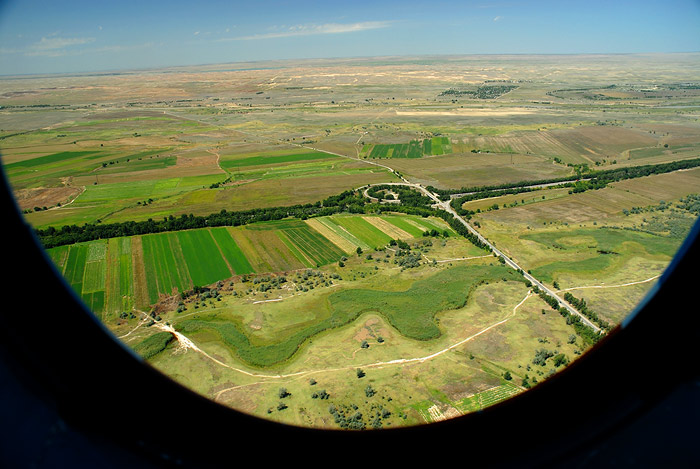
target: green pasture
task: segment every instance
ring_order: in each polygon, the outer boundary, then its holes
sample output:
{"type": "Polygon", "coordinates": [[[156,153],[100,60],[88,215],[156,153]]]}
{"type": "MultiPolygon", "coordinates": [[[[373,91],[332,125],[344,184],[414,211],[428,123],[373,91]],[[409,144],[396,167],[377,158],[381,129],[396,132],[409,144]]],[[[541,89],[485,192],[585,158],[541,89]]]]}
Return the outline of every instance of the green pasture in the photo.
{"type": "Polygon", "coordinates": [[[16,162],[5,165],[6,170],[10,171],[16,168],[33,168],[39,166],[56,164],[57,163],[62,163],[80,158],[84,158],[90,155],[95,155],[98,151],[63,151],[65,152],[60,152],[16,162]]]}
{"type": "Polygon", "coordinates": [[[559,256],[551,256],[552,260],[570,254],[579,254],[575,260],[555,260],[543,263],[532,269],[532,275],[546,282],[553,282],[561,273],[576,273],[587,276],[603,272],[635,255],[641,255],[655,257],[661,256],[670,259],[675,253],[679,245],[680,240],[639,231],[605,228],[585,228],[563,231],[534,233],[522,235],[522,239],[535,241],[545,248],[556,251],[559,256]]]}
{"type": "Polygon", "coordinates": [[[112,202],[117,203],[121,201],[131,199],[135,200],[164,197],[206,186],[221,180],[221,175],[208,175],[206,176],[195,176],[122,182],[87,186],[85,192],[78,197],[74,203],[79,206],[97,203],[107,203],[112,202]]]}
{"type": "Polygon", "coordinates": [[[221,167],[227,170],[231,170],[243,167],[277,164],[303,162],[316,160],[335,159],[340,157],[323,152],[311,151],[306,152],[279,154],[261,155],[252,156],[235,159],[223,159],[220,163],[221,167]]]}
{"type": "Polygon", "coordinates": [[[272,366],[288,359],[309,339],[324,331],[344,326],[366,312],[375,312],[383,316],[401,334],[408,338],[421,341],[435,339],[442,334],[435,320],[436,315],[444,311],[461,308],[465,305],[473,289],[484,282],[508,281],[523,281],[513,270],[500,265],[465,265],[447,269],[412,283],[407,290],[395,291],[348,288],[332,293],[327,297],[328,313],[318,313],[314,319],[280,341],[253,339],[238,322],[219,319],[215,316],[177,321],[175,328],[185,334],[212,334],[243,361],[253,366],[260,367],[272,366]]]}

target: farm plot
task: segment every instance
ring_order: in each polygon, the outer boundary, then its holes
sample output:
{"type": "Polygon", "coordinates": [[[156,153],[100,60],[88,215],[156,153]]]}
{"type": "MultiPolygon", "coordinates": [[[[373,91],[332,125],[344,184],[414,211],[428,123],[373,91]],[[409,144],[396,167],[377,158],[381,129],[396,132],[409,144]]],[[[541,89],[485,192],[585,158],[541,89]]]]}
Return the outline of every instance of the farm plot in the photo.
{"type": "MultiPolygon", "coordinates": [[[[377,144],[371,145],[371,149],[367,146],[363,147],[363,155],[373,159],[378,158],[420,158],[425,155],[443,154],[442,138],[436,138],[434,139],[426,139],[422,141],[417,140],[413,140],[408,143],[400,144],[377,144]],[[436,140],[435,148],[441,153],[433,153],[433,144],[432,140],[436,140]]],[[[449,144],[449,139],[442,137],[446,139],[449,144]]]]}
{"type": "Polygon", "coordinates": [[[265,272],[279,272],[304,268],[304,266],[294,255],[276,234],[275,230],[258,230],[251,226],[246,227],[238,227],[230,229],[230,234],[242,251],[249,262],[253,271],[258,273],[265,272]]]}
{"type": "Polygon", "coordinates": [[[304,224],[291,227],[286,227],[278,231],[278,235],[283,241],[297,257],[303,263],[308,267],[316,267],[338,261],[343,256],[344,252],[317,231],[313,230],[310,226],[304,224]]]}
{"type": "Polygon", "coordinates": [[[432,139],[423,139],[423,154],[426,155],[434,156],[452,153],[452,150],[450,140],[448,137],[433,137],[432,139]]]}
{"type": "Polygon", "coordinates": [[[107,269],[105,281],[106,287],[106,312],[127,311],[132,310],[133,304],[133,274],[131,244],[131,238],[125,237],[123,238],[113,238],[108,241],[107,258],[107,269]]]}
{"type": "Polygon", "coordinates": [[[189,230],[176,233],[188,271],[194,285],[207,285],[232,276],[233,274],[227,265],[218,246],[209,230],[204,229],[202,230],[189,230]]]}
{"type": "Polygon", "coordinates": [[[449,236],[455,236],[456,234],[448,225],[436,219],[429,219],[420,217],[393,215],[385,215],[381,217],[392,224],[416,237],[421,237],[425,231],[436,230],[440,233],[447,232],[449,236]]]}
{"type": "Polygon", "coordinates": [[[395,224],[388,221],[383,218],[375,216],[370,217],[363,217],[363,219],[394,239],[400,239],[405,240],[410,239],[417,236],[404,230],[400,228],[395,224]]]}
{"type": "Polygon", "coordinates": [[[283,272],[332,264],[361,247],[363,249],[385,246],[393,239],[409,239],[421,237],[423,232],[431,227],[444,228],[439,222],[418,217],[397,215],[383,216],[340,215],[307,220],[289,219],[251,224],[246,226],[209,228],[117,238],[54,248],[47,252],[72,288],[94,312],[111,314],[130,310],[134,307],[147,308],[164,297],[239,275],[254,273],[283,272]]]}
{"type": "Polygon", "coordinates": [[[63,276],[75,293],[80,296],[89,308],[96,313],[100,313],[104,310],[105,296],[106,246],[106,241],[94,241],[96,242],[78,244],[68,247],[63,247],[48,251],[51,258],[66,259],[62,270],[63,276]]]}
{"type": "Polygon", "coordinates": [[[60,152],[34,158],[26,159],[5,165],[5,168],[9,171],[13,170],[16,168],[32,168],[38,166],[62,164],[86,156],[95,154],[97,151],[66,151],[64,152],[60,152]]]}
{"type": "Polygon", "coordinates": [[[47,253],[54,264],[60,273],[63,274],[65,266],[66,260],[68,256],[70,250],[70,246],[60,246],[53,249],[48,250],[47,253]]]}
{"type": "Polygon", "coordinates": [[[364,250],[384,246],[394,239],[400,239],[405,240],[422,237],[425,231],[436,230],[441,234],[447,232],[449,236],[455,236],[454,231],[441,221],[414,216],[406,215],[349,216],[344,214],[334,216],[307,219],[306,223],[320,233],[346,253],[353,253],[358,247],[364,250]]]}
{"type": "MultiPolygon", "coordinates": [[[[359,247],[364,250],[370,249],[370,246],[358,238],[344,227],[338,224],[334,223],[332,218],[328,217],[322,217],[318,218],[314,218],[307,221],[310,224],[315,228],[315,225],[320,225],[333,235],[325,236],[330,240],[334,242],[336,237],[341,239],[341,242],[336,243],[341,249],[345,249],[346,244],[350,248],[348,252],[353,252],[359,247]]],[[[325,231],[317,230],[325,235],[325,231]]]]}
{"type": "Polygon", "coordinates": [[[349,254],[355,251],[359,245],[353,243],[330,228],[319,219],[317,218],[306,219],[306,223],[312,228],[317,231],[347,254],[349,254]]]}
{"type": "Polygon", "coordinates": [[[211,233],[227,263],[234,273],[238,275],[252,273],[253,269],[248,260],[240,248],[235,242],[226,228],[216,228],[211,229],[211,233]]]}
{"type": "Polygon", "coordinates": [[[368,246],[372,248],[376,248],[387,245],[393,238],[382,231],[367,221],[360,217],[354,216],[337,216],[331,218],[332,222],[344,228],[368,246]]]}
{"type": "Polygon", "coordinates": [[[316,160],[338,159],[338,157],[322,152],[311,151],[293,152],[282,152],[276,151],[269,154],[261,154],[234,159],[226,159],[220,162],[221,167],[227,170],[235,170],[244,167],[278,164],[286,164],[316,160]]]}
{"type": "Polygon", "coordinates": [[[506,383],[471,396],[464,399],[458,404],[458,408],[464,412],[472,412],[480,410],[504,400],[522,392],[522,389],[511,383],[506,383]]]}
{"type": "Polygon", "coordinates": [[[175,233],[163,233],[143,236],[141,240],[149,303],[157,302],[160,294],[170,295],[177,291],[184,291],[191,287],[192,281],[189,276],[183,254],[175,233]]]}

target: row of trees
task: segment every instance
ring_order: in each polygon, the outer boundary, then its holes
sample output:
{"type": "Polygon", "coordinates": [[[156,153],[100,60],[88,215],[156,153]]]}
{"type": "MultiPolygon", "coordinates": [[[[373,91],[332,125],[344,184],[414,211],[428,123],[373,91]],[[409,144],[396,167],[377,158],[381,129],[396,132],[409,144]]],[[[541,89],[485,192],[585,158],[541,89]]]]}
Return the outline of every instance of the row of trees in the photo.
{"type": "Polygon", "coordinates": [[[34,231],[46,249],[53,247],[81,242],[118,237],[219,226],[238,226],[262,221],[279,220],[289,217],[304,219],[316,216],[324,216],[342,212],[364,213],[365,198],[355,191],[346,191],[340,194],[312,204],[298,205],[285,207],[260,208],[243,211],[230,212],[224,209],[219,212],[203,216],[196,216],[192,214],[185,214],[178,217],[171,215],[160,220],[132,221],[105,224],[99,223],[90,223],[83,225],[66,225],[60,228],[51,227],[34,231]]]}
{"type": "Polygon", "coordinates": [[[264,221],[279,220],[290,217],[301,219],[331,215],[342,212],[357,213],[370,213],[397,212],[425,217],[434,216],[441,218],[450,225],[452,229],[478,247],[490,252],[490,248],[451,214],[445,211],[432,208],[432,200],[415,190],[399,186],[376,186],[380,188],[391,188],[399,197],[401,203],[388,205],[368,202],[360,191],[349,190],[315,203],[285,207],[260,208],[243,211],[230,212],[224,209],[217,213],[201,216],[186,214],[178,217],[171,215],[160,220],[132,221],[117,223],[90,223],[83,225],[66,225],[60,228],[51,227],[34,231],[46,249],[53,247],[100,239],[219,226],[237,226],[264,221]]]}
{"type": "MultiPolygon", "coordinates": [[[[586,344],[592,345],[600,341],[601,335],[592,328],[585,324],[578,315],[570,313],[564,306],[560,305],[558,300],[535,286],[533,288],[533,292],[537,294],[554,310],[560,313],[560,315],[566,319],[567,325],[571,325],[574,329],[577,335],[579,335],[586,344]]],[[[569,300],[565,295],[565,299],[569,300]]]]}
{"type": "Polygon", "coordinates": [[[587,167],[576,167],[576,174],[562,177],[537,180],[525,180],[513,183],[494,185],[463,187],[459,189],[441,189],[431,186],[427,186],[428,190],[441,196],[448,196],[463,193],[485,193],[491,191],[498,191],[506,189],[511,189],[543,184],[573,182],[584,177],[607,183],[622,180],[675,171],[681,169],[686,169],[700,166],[700,158],[649,165],[634,166],[595,171],[587,167]]]}
{"type": "Polygon", "coordinates": [[[579,193],[589,190],[596,190],[606,187],[609,183],[627,179],[637,178],[654,174],[660,174],[700,166],[700,158],[653,165],[638,166],[598,171],[590,171],[587,167],[582,171],[577,171],[577,176],[569,176],[562,178],[553,178],[535,181],[522,181],[515,183],[496,186],[487,186],[467,188],[463,188],[459,191],[451,190],[441,190],[430,186],[427,188],[447,199],[451,193],[471,192],[463,196],[452,199],[450,203],[453,209],[462,216],[470,217],[474,212],[461,208],[465,202],[513,194],[523,193],[538,190],[538,188],[533,186],[561,182],[557,187],[571,187],[569,193],[579,193]],[[589,179],[580,180],[584,176],[589,179]]]}
{"type": "Polygon", "coordinates": [[[593,311],[589,309],[585,299],[579,299],[567,291],[564,296],[564,299],[568,302],[582,314],[595,323],[602,329],[606,330],[610,330],[610,324],[606,321],[602,319],[593,311]]]}

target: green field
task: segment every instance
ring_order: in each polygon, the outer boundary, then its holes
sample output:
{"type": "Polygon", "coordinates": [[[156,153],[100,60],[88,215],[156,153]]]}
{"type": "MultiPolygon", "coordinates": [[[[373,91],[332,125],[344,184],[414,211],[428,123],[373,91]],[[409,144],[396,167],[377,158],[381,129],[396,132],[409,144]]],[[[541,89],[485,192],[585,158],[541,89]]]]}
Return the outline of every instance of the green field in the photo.
{"type": "MultiPolygon", "coordinates": [[[[234,276],[319,267],[338,262],[347,252],[300,219],[286,219],[278,221],[262,222],[240,227],[222,227],[140,235],[139,252],[132,252],[132,238],[124,237],[48,249],[49,255],[72,287],[96,313],[114,313],[131,310],[136,303],[137,272],[144,271],[143,287],[147,293],[146,303],[154,304],[164,297],[189,290],[196,286],[205,286],[234,276]]],[[[319,222],[344,239],[364,249],[379,248],[387,245],[393,238],[358,215],[340,215],[318,218],[319,222]]],[[[397,215],[383,215],[382,219],[420,239],[426,230],[436,229],[441,233],[445,230],[453,237],[454,232],[438,221],[415,216],[397,215]]]]}
{"type": "Polygon", "coordinates": [[[550,283],[563,273],[575,273],[589,276],[596,273],[602,273],[617,264],[635,255],[672,257],[678,247],[678,242],[670,238],[642,232],[617,229],[579,229],[566,232],[546,232],[522,236],[523,239],[532,240],[550,249],[561,251],[562,257],[568,253],[574,253],[578,256],[576,260],[557,260],[548,262],[532,269],[533,275],[546,282],[550,283]]]}
{"type": "Polygon", "coordinates": [[[523,279],[510,270],[500,266],[460,266],[442,272],[428,279],[418,281],[407,290],[398,292],[377,290],[353,289],[344,290],[329,297],[331,313],[337,318],[354,317],[365,312],[372,311],[384,315],[391,324],[405,336],[418,340],[428,340],[436,338],[440,335],[440,329],[434,321],[435,314],[441,311],[461,308],[465,304],[471,289],[482,282],[504,280],[518,281],[523,279]]]}
{"type": "Polygon", "coordinates": [[[64,163],[64,162],[79,158],[85,158],[96,153],[95,151],[71,151],[69,152],[61,152],[16,162],[5,165],[5,168],[10,171],[16,168],[32,168],[37,166],[48,165],[59,163],[64,163]]]}
{"type": "Polygon", "coordinates": [[[235,159],[227,159],[222,161],[221,165],[224,169],[231,170],[243,167],[267,165],[298,162],[338,158],[338,157],[327,153],[319,152],[310,152],[279,154],[274,154],[280,152],[275,152],[270,155],[265,155],[253,156],[235,159]]]}
{"type": "Polygon", "coordinates": [[[448,137],[432,137],[434,138],[419,140],[412,140],[408,143],[398,144],[374,144],[364,145],[361,154],[365,157],[373,159],[392,158],[420,158],[424,156],[433,156],[447,154],[452,152],[450,141],[448,137]]]}
{"type": "Polygon", "coordinates": [[[186,319],[176,323],[176,328],[182,333],[195,335],[212,331],[234,353],[242,360],[250,365],[260,367],[270,366],[289,359],[305,341],[325,331],[338,328],[349,323],[365,313],[374,312],[385,317],[397,331],[408,338],[419,340],[430,340],[440,336],[441,332],[435,321],[435,316],[444,311],[458,309],[465,305],[473,289],[480,283],[502,281],[523,281],[521,277],[512,270],[500,265],[476,265],[455,267],[440,272],[411,284],[409,288],[402,291],[374,290],[347,288],[327,296],[327,312],[317,313],[317,318],[281,341],[269,341],[261,342],[252,338],[244,332],[242,325],[229,321],[221,321],[211,317],[207,320],[186,319]]]}
{"type": "Polygon", "coordinates": [[[331,221],[341,227],[346,229],[358,239],[370,247],[374,248],[387,245],[392,239],[391,237],[362,218],[350,216],[337,216],[331,218],[331,221]]]}

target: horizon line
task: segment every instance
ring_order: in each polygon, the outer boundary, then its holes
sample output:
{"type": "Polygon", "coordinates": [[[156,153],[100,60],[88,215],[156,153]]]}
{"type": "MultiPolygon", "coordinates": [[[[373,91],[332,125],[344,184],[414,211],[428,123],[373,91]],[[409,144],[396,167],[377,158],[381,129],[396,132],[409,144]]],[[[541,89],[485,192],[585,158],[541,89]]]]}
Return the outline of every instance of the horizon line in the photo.
{"type": "MultiPolygon", "coordinates": [[[[700,50],[694,51],[652,52],[588,52],[566,53],[548,53],[544,52],[530,53],[483,53],[449,54],[386,55],[370,56],[350,56],[291,58],[269,59],[214,62],[191,64],[165,65],[149,68],[137,68],[103,69],[62,72],[42,72],[11,74],[4,74],[0,72],[1,79],[14,78],[22,78],[56,76],[68,77],[73,76],[84,76],[106,74],[122,74],[142,72],[163,72],[173,69],[226,65],[231,64],[258,64],[280,62],[288,63],[310,61],[355,60],[384,59],[407,59],[425,57],[455,57],[500,56],[608,56],[631,55],[665,55],[698,54],[700,50]]],[[[239,71],[245,71],[251,69],[242,69],[239,71]]]]}

